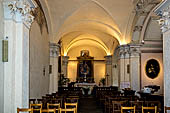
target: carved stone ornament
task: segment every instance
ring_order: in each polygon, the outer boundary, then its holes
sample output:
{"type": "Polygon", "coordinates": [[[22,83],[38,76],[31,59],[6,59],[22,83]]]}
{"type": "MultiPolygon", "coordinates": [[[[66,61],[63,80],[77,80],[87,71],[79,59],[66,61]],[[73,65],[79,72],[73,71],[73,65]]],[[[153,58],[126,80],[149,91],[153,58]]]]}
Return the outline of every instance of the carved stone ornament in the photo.
{"type": "Polygon", "coordinates": [[[59,45],[55,44],[50,44],[50,57],[58,57],[60,54],[60,49],[59,45]]]}
{"type": "Polygon", "coordinates": [[[165,32],[170,29],[170,5],[167,9],[161,12],[161,17],[158,21],[161,26],[162,33],[163,32],[165,32]]]}
{"type": "Polygon", "coordinates": [[[124,58],[122,59],[126,58],[135,57],[139,57],[140,53],[141,53],[140,48],[141,45],[136,44],[138,45],[131,44],[128,44],[126,45],[120,45],[119,48],[119,58],[124,58]]]}
{"type": "Polygon", "coordinates": [[[106,65],[111,65],[112,63],[112,56],[110,55],[106,56],[105,57],[106,61],[105,59],[106,65]]]}
{"type": "Polygon", "coordinates": [[[13,15],[20,14],[23,21],[27,23],[26,24],[30,26],[34,20],[34,15],[33,17],[32,13],[34,10],[34,8],[31,8],[29,4],[23,0],[18,0],[16,1],[10,2],[8,5],[9,9],[11,10],[11,14],[13,15]]]}
{"type": "Polygon", "coordinates": [[[127,45],[120,45],[119,48],[119,58],[122,58],[120,59],[124,58],[123,59],[128,58],[129,58],[129,46],[127,45]]]}

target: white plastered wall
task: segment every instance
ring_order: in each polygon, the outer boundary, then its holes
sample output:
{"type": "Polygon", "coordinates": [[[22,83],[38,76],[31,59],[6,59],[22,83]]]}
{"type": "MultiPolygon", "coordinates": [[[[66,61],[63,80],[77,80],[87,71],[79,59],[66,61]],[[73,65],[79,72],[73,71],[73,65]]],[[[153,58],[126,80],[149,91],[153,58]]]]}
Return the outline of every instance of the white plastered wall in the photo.
{"type": "Polygon", "coordinates": [[[49,40],[46,28],[43,25],[43,30],[41,35],[40,27],[35,20],[34,23],[32,25],[30,32],[30,98],[41,98],[41,97],[49,92],[49,65],[50,61],[49,58],[49,40]],[[44,73],[44,68],[45,70],[45,76],[44,73]]]}
{"type": "Polygon", "coordinates": [[[163,76],[163,66],[162,57],[162,53],[141,53],[141,88],[145,87],[143,86],[152,85],[159,85],[160,87],[160,89],[158,93],[161,94],[163,94],[164,85],[162,84],[164,84],[163,81],[164,77],[163,76]],[[148,77],[147,76],[145,72],[145,68],[146,64],[149,59],[155,59],[159,62],[160,66],[160,71],[158,76],[154,79],[152,79],[148,77]]]}
{"type": "Polygon", "coordinates": [[[0,113],[3,113],[4,107],[4,66],[2,60],[2,41],[4,37],[3,34],[3,26],[4,28],[3,22],[4,18],[3,17],[3,11],[2,0],[0,0],[0,113]]]}

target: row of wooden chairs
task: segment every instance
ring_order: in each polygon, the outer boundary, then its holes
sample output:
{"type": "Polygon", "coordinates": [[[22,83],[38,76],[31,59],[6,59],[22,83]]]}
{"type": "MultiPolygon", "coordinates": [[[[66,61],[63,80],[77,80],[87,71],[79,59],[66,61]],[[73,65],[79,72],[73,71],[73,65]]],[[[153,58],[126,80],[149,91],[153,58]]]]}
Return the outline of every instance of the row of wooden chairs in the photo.
{"type": "MultiPolygon", "coordinates": [[[[50,104],[52,103],[47,103],[47,109],[56,109],[54,110],[58,111],[62,110],[63,112],[63,109],[61,109],[60,103],[50,104]]],[[[64,105],[66,106],[63,108],[68,109],[69,107],[69,109],[74,108],[75,108],[75,113],[77,113],[77,107],[78,109],[77,103],[65,103],[64,105]],[[71,107],[72,108],[70,108],[70,107],[71,107]]],[[[30,104],[30,108],[33,108],[35,112],[36,111],[40,111],[40,113],[41,113],[41,110],[43,112],[42,104],[30,104]]]]}
{"type": "Polygon", "coordinates": [[[40,99],[30,99],[30,104],[41,104],[42,103],[43,104],[43,108],[47,108],[47,103],[51,103],[52,104],[56,103],[60,103],[60,107],[64,107],[64,103],[78,103],[79,105],[79,96],[71,95],[67,96],[61,95],[60,96],[54,95],[56,96],[52,95],[51,96],[50,95],[46,96],[42,96],[44,97],[41,99],[41,102],[40,99]],[[36,100],[40,100],[39,101],[38,101],[36,100]]]}
{"type": "MultiPolygon", "coordinates": [[[[33,113],[34,109],[32,108],[17,108],[17,113],[26,112],[28,112],[33,113]]],[[[59,113],[66,112],[64,113],[69,112],[71,112],[76,113],[76,109],[74,108],[68,108],[70,109],[66,108],[68,109],[63,108],[65,109],[59,108],[59,113]]],[[[42,109],[44,110],[40,110],[40,113],[56,113],[56,109],[42,109]]]]}
{"type": "MultiPolygon", "coordinates": [[[[147,111],[153,110],[155,112],[153,113],[157,113],[157,106],[153,107],[146,107],[142,106],[142,113],[146,113],[145,112],[146,109],[147,113],[151,113],[149,112],[147,111]]],[[[133,111],[129,111],[135,113],[136,107],[135,106],[131,107],[125,107],[121,106],[121,113],[124,113],[124,111],[128,112],[127,111],[131,110],[133,111]]]]}

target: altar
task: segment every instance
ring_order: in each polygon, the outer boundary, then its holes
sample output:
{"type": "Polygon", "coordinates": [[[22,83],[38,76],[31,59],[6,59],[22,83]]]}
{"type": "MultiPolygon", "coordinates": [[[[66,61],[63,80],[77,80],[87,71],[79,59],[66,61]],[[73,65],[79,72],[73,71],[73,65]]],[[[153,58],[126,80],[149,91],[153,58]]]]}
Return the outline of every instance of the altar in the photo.
{"type": "Polygon", "coordinates": [[[82,94],[85,95],[91,95],[92,91],[94,86],[96,86],[96,83],[75,83],[76,88],[77,87],[81,87],[82,89],[82,94]]]}

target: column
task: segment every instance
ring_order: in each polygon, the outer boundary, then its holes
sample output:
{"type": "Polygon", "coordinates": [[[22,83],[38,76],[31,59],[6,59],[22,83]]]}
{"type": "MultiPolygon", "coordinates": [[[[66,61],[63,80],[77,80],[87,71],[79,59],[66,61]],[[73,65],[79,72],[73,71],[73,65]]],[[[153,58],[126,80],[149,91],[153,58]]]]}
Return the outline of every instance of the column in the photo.
{"type": "Polygon", "coordinates": [[[67,73],[68,75],[67,71],[68,73],[68,62],[69,56],[62,56],[62,75],[63,73],[66,78],[68,77],[67,73]]]}
{"type": "Polygon", "coordinates": [[[141,83],[140,77],[141,79],[140,74],[140,52],[141,54],[140,50],[140,46],[142,45],[138,44],[132,44],[128,45],[130,46],[130,52],[129,50],[130,54],[130,68],[129,66],[130,70],[131,88],[133,90],[140,91],[140,81],[141,83]]]}
{"type": "Polygon", "coordinates": [[[119,83],[120,89],[126,88],[130,88],[130,72],[128,68],[130,60],[129,62],[129,46],[127,45],[121,45],[118,47],[119,55],[118,61],[119,75],[120,79],[119,77],[119,83]]]}
{"type": "Polygon", "coordinates": [[[35,7],[31,1],[22,0],[18,1],[19,0],[14,0],[10,2],[5,2],[3,3],[4,9],[4,36],[6,41],[7,39],[8,43],[8,61],[4,63],[4,113],[16,113],[17,109],[17,107],[29,107],[29,30],[34,18],[31,14],[32,8],[30,7],[35,7]]]}
{"type": "Polygon", "coordinates": [[[111,86],[112,84],[112,56],[110,55],[106,56],[105,57],[106,69],[105,74],[106,82],[106,86],[111,86]]]}
{"type": "Polygon", "coordinates": [[[169,70],[170,64],[170,46],[169,48],[170,42],[170,17],[169,19],[170,15],[170,4],[169,0],[166,1],[161,4],[161,7],[157,7],[159,8],[154,11],[160,16],[161,16],[160,20],[159,21],[160,26],[161,24],[161,28],[163,35],[163,57],[164,73],[164,106],[170,106],[170,90],[169,86],[170,80],[170,68],[169,70]]]}
{"type": "Polygon", "coordinates": [[[117,86],[118,88],[119,84],[119,68],[118,64],[119,56],[119,50],[117,47],[114,51],[114,53],[112,57],[112,86],[117,86]]]}
{"type": "Polygon", "coordinates": [[[51,69],[50,78],[50,82],[49,93],[53,93],[58,92],[58,60],[60,53],[60,46],[59,45],[54,43],[50,43],[50,63],[51,69]]]}

